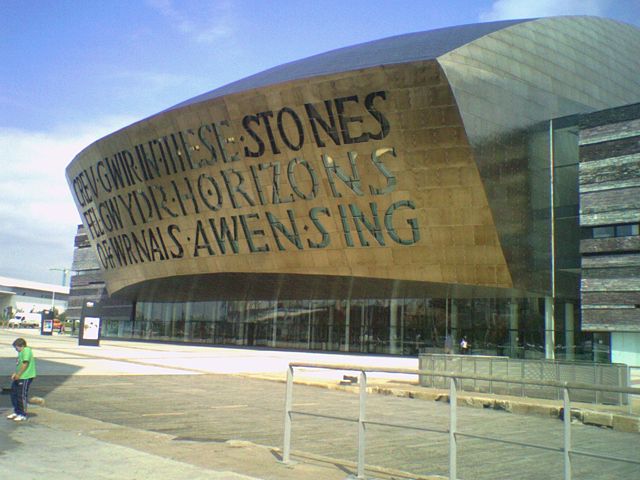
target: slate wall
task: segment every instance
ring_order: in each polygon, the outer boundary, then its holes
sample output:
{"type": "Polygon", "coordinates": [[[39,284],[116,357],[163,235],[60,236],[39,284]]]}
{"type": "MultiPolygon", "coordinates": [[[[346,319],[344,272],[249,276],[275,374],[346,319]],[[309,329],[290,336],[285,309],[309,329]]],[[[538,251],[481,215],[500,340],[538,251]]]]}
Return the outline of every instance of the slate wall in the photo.
{"type": "Polygon", "coordinates": [[[606,110],[583,116],[580,122],[580,162],[579,171],[580,205],[580,222],[583,229],[583,238],[581,242],[582,268],[581,292],[583,329],[594,331],[640,331],[640,236],[638,232],[640,220],[640,103],[619,108],[606,110]],[[609,227],[609,234],[603,227],[609,227]]]}

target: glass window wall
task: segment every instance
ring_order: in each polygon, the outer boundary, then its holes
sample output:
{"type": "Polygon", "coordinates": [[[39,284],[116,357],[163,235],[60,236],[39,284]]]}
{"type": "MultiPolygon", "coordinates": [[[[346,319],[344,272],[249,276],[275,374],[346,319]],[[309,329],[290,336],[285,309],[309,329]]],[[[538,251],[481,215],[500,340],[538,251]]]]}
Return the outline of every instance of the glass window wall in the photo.
{"type": "MultiPolygon", "coordinates": [[[[511,356],[525,358],[544,358],[544,333],[545,298],[489,298],[479,299],[413,298],[409,299],[383,299],[259,301],[161,302],[137,302],[132,322],[118,322],[120,328],[107,328],[107,336],[162,341],[178,341],[207,344],[323,351],[415,355],[420,352],[443,353],[447,343],[452,346],[451,353],[458,353],[457,344],[464,335],[471,345],[471,352],[475,354],[511,356]]],[[[580,342],[585,343],[591,339],[579,337],[577,341],[577,359],[591,355],[580,342]]],[[[558,341],[556,359],[564,358],[564,342],[558,341]]],[[[559,330],[555,333],[558,340],[564,338],[563,322],[558,320],[559,330]]]]}

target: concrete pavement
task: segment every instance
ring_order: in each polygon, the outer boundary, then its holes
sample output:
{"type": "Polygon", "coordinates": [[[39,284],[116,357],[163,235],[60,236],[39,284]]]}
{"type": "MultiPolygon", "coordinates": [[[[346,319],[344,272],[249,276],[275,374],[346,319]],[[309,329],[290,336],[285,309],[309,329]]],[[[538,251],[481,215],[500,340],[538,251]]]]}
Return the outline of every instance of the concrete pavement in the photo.
{"type": "MultiPolygon", "coordinates": [[[[74,396],[89,402],[88,410],[107,411],[108,391],[115,388],[109,378],[121,380],[125,404],[127,390],[141,378],[159,377],[163,379],[199,375],[234,375],[234,382],[243,381],[239,376],[282,378],[290,361],[327,362],[327,355],[308,353],[112,341],[102,341],[100,347],[77,346],[77,338],[64,335],[43,336],[31,329],[0,329],[0,371],[8,372],[2,387],[10,386],[8,376],[13,369],[16,354],[10,343],[20,335],[33,347],[37,360],[38,377],[32,387],[31,394],[46,398],[46,407],[30,406],[30,420],[23,425],[0,419],[0,472],[11,472],[23,478],[60,480],[74,477],[81,473],[95,479],[173,479],[177,478],[244,479],[296,479],[323,480],[344,479],[354,469],[308,458],[291,466],[279,463],[279,449],[226,436],[223,441],[198,441],[198,433],[179,436],[149,430],[154,425],[135,426],[98,420],[86,411],[79,413],[74,405],[74,396]],[[74,379],[85,380],[80,387],[74,387],[74,379]]],[[[396,366],[400,368],[416,368],[418,359],[361,357],[362,364],[396,366]]],[[[183,415],[148,412],[139,414],[139,418],[149,420],[156,426],[174,418],[185,424],[183,415]]],[[[308,372],[319,382],[337,383],[339,372],[308,372]]],[[[279,417],[276,436],[281,435],[283,389],[277,388],[275,417],[279,417]]],[[[0,412],[10,407],[9,395],[0,397],[0,412]]],[[[344,363],[354,358],[346,355],[336,355],[331,363],[344,363]]]]}
{"type": "MultiPolygon", "coordinates": [[[[143,451],[137,448],[122,445],[97,438],[95,432],[100,429],[100,425],[89,425],[84,421],[73,416],[59,414],[52,410],[39,408],[33,419],[24,424],[6,421],[0,429],[0,471],[3,478],[62,480],[76,477],[81,478],[118,480],[123,479],[147,479],[172,480],[177,478],[235,480],[255,478],[226,471],[215,471],[143,451]]],[[[133,432],[130,434],[141,439],[141,432],[133,432]]]]}
{"type": "MultiPolygon", "coordinates": [[[[85,478],[182,478],[185,473],[194,478],[234,478],[336,480],[354,473],[355,441],[353,426],[295,420],[293,449],[315,454],[296,457],[301,462],[289,467],[278,462],[282,436],[284,373],[290,361],[412,368],[417,368],[417,358],[350,355],[104,341],[100,347],[78,347],[76,339],[65,336],[42,337],[31,331],[0,330],[0,370],[10,372],[16,355],[10,344],[17,335],[23,335],[37,354],[39,375],[31,393],[46,398],[46,407],[31,407],[32,418],[24,425],[6,421],[0,422],[0,479],[3,471],[20,474],[22,478],[63,479],[77,477],[76,471],[91,473],[85,478]],[[344,460],[327,462],[326,457],[344,460]]],[[[468,428],[523,432],[542,445],[556,437],[561,423],[548,417],[558,403],[490,396],[469,395],[460,401],[481,408],[467,410],[468,428]],[[510,416],[487,407],[508,410],[510,404],[513,412],[535,414],[510,416]]],[[[408,478],[436,478],[446,474],[446,437],[391,433],[378,436],[371,430],[367,462],[385,466],[395,476],[372,471],[369,478],[402,478],[398,470],[416,472],[408,478]]],[[[388,395],[371,395],[367,408],[372,416],[403,423],[426,418],[446,429],[446,403],[413,401],[409,398],[446,399],[446,393],[418,387],[406,375],[371,375],[372,389],[388,395]]],[[[302,384],[294,388],[294,408],[357,417],[357,396],[350,394],[358,387],[339,387],[342,372],[303,370],[295,374],[302,384]]],[[[618,454],[636,444],[638,436],[576,425],[575,438],[618,454]]],[[[461,478],[512,478],[491,473],[502,454],[497,451],[461,459],[461,468],[480,468],[479,473],[461,478]]],[[[542,463],[537,457],[521,459],[514,472],[530,469],[542,463]]],[[[608,478],[587,462],[582,473],[597,473],[593,478],[608,478]]],[[[610,470],[612,475],[629,475],[627,469],[610,470]]],[[[8,406],[8,395],[0,396],[0,406],[8,406]]],[[[553,461],[542,461],[545,466],[554,467],[553,461]]],[[[614,414],[614,409],[599,413],[614,414]]]]}

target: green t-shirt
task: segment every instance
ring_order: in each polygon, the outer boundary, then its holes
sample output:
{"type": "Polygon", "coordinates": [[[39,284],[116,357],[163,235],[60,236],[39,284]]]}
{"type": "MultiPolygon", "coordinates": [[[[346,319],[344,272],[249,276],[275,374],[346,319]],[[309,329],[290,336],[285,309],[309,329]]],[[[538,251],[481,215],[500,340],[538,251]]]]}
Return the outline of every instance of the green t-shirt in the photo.
{"type": "Polygon", "coordinates": [[[16,368],[16,373],[18,372],[21,366],[24,362],[28,362],[28,365],[26,369],[19,378],[22,379],[36,378],[36,370],[35,359],[33,355],[32,349],[29,347],[24,347],[19,353],[16,368]]]}

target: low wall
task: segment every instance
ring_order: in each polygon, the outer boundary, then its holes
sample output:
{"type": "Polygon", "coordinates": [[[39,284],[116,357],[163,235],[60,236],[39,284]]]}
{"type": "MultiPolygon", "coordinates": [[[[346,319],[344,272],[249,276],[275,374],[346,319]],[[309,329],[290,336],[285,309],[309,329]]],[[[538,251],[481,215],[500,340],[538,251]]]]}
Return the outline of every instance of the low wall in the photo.
{"type": "MultiPolygon", "coordinates": [[[[541,359],[516,359],[508,357],[493,356],[437,354],[421,353],[419,357],[419,370],[489,376],[525,381],[551,381],[581,383],[593,385],[624,387],[630,386],[629,367],[625,364],[580,363],[541,359]]],[[[461,379],[459,389],[469,391],[549,399],[562,399],[561,389],[543,386],[515,384],[495,381],[461,379]]],[[[571,390],[571,400],[580,402],[619,405],[628,403],[627,395],[620,393],[596,392],[585,390],[571,390]]],[[[420,375],[420,385],[435,388],[449,388],[449,380],[443,377],[420,375]]]]}

